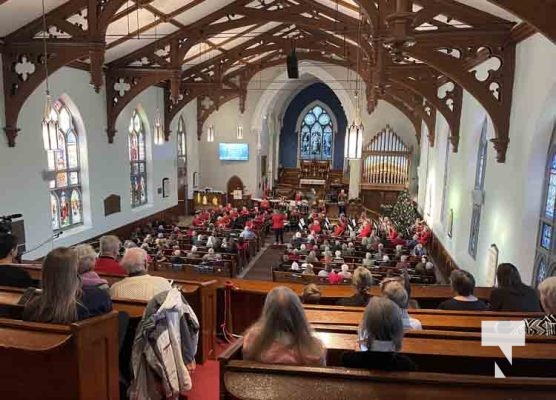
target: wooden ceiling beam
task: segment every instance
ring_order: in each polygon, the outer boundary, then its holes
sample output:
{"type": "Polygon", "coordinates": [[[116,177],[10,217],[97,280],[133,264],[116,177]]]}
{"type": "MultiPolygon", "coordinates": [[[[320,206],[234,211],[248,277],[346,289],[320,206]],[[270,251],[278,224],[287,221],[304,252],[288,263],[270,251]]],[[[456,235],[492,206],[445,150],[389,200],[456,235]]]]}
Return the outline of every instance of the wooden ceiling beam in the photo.
{"type": "Polygon", "coordinates": [[[544,35],[556,45],[556,25],[554,21],[556,20],[556,0],[530,0],[526,1],[520,0],[488,0],[489,2],[502,8],[534,26],[544,35]]]}

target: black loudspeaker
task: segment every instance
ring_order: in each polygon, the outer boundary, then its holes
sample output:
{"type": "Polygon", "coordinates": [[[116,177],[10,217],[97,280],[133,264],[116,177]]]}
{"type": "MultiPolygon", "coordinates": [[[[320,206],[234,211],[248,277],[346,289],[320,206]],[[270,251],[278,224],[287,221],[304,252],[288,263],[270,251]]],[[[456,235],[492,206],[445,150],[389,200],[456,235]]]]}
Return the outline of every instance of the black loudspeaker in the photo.
{"type": "Polygon", "coordinates": [[[298,79],[299,77],[298,60],[294,48],[291,53],[287,56],[287,70],[288,78],[291,79],[298,79]]]}

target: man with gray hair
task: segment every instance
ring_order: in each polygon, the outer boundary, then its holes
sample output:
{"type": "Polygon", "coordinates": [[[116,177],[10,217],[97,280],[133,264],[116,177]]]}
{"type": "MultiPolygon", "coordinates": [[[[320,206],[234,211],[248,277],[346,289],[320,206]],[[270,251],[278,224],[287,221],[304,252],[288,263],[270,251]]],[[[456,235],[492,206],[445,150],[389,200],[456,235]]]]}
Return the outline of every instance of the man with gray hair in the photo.
{"type": "Polygon", "coordinates": [[[100,253],[95,265],[95,271],[100,274],[106,274],[127,275],[126,271],[122,267],[117,260],[121,244],[121,242],[117,236],[111,235],[105,235],[100,238],[100,253]]]}
{"type": "Polygon", "coordinates": [[[407,291],[401,282],[397,280],[386,280],[381,284],[382,294],[383,296],[391,300],[401,309],[402,315],[402,320],[404,329],[409,329],[422,330],[422,325],[419,320],[410,317],[407,310],[409,299],[407,291]]]}
{"type": "Polygon", "coordinates": [[[129,276],[113,284],[110,290],[111,298],[124,298],[148,301],[156,295],[164,291],[168,291],[172,288],[170,282],[162,277],[152,276],[147,273],[147,255],[146,251],[140,248],[131,248],[126,250],[125,254],[121,261],[123,267],[127,271],[129,276]]]}

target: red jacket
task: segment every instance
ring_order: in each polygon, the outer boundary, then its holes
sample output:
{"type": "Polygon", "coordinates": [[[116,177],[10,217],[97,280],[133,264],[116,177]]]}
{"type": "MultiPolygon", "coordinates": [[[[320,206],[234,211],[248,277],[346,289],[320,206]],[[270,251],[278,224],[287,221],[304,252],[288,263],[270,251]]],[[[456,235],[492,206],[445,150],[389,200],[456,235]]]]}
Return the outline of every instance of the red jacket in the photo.
{"type": "Polygon", "coordinates": [[[319,233],[321,232],[321,228],[320,224],[312,223],[314,224],[310,225],[309,230],[314,232],[318,234],[319,233]]]}
{"type": "Polygon", "coordinates": [[[277,213],[278,214],[273,214],[271,218],[272,222],[272,229],[282,229],[284,226],[284,222],[285,218],[283,214],[277,213]]]}
{"type": "Polygon", "coordinates": [[[370,225],[366,225],[368,226],[363,227],[359,235],[359,237],[368,237],[371,235],[372,231],[372,227],[370,225]]]}
{"type": "Polygon", "coordinates": [[[345,225],[343,224],[339,224],[337,225],[336,226],[333,235],[336,236],[340,236],[344,233],[345,229],[345,225]]]}
{"type": "Polygon", "coordinates": [[[127,275],[127,273],[116,260],[110,257],[104,256],[99,256],[96,262],[95,267],[95,272],[100,273],[110,274],[123,275],[127,275]]]}

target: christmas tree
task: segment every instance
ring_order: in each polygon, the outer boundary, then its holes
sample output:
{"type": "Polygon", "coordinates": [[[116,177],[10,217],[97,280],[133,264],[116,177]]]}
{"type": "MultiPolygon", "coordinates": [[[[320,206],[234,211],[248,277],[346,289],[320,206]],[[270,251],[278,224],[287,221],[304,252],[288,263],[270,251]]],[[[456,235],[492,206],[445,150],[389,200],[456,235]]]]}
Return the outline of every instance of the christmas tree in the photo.
{"type": "Polygon", "coordinates": [[[409,236],[408,235],[408,229],[414,224],[416,219],[419,215],[409,194],[407,190],[400,192],[392,210],[390,217],[394,223],[397,228],[399,234],[405,237],[409,236]]]}

